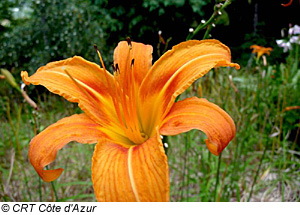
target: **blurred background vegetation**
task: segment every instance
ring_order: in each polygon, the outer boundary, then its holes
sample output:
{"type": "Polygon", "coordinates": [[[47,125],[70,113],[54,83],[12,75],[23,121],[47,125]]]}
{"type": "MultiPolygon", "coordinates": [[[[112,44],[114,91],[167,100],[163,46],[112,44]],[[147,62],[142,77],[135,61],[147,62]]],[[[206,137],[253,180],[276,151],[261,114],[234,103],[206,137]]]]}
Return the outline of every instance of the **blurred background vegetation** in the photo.
{"type": "MultiPolygon", "coordinates": [[[[171,201],[300,201],[299,146],[299,109],[295,108],[286,111],[286,107],[296,107],[300,105],[299,101],[300,93],[299,48],[286,52],[276,44],[276,39],[288,38],[288,29],[296,24],[300,25],[299,13],[300,5],[297,0],[289,7],[281,6],[288,0],[239,0],[233,2],[214,21],[215,26],[210,32],[210,37],[219,40],[229,46],[232,52],[233,61],[241,65],[242,70],[218,69],[201,79],[185,94],[204,97],[224,108],[234,119],[238,128],[237,136],[230,145],[221,159],[210,156],[203,143],[204,137],[192,131],[185,135],[170,138],[168,153],[171,172],[171,201]],[[255,56],[249,47],[254,44],[274,48],[264,65],[261,58],[255,62],[255,56]]],[[[224,1],[204,0],[142,0],[138,1],[104,0],[0,0],[0,68],[9,70],[16,80],[17,84],[21,84],[20,71],[27,70],[31,75],[41,66],[49,62],[63,59],[78,55],[96,63],[100,62],[93,46],[96,43],[102,54],[107,68],[111,65],[113,52],[118,42],[129,36],[134,41],[150,44],[154,47],[153,58],[154,62],[166,50],[179,43],[186,40],[190,28],[194,29],[204,20],[208,20],[212,13],[215,3],[224,1]],[[159,30],[166,43],[162,44],[159,38],[159,30]]],[[[28,86],[26,90],[30,97],[38,103],[39,112],[24,102],[22,95],[5,80],[0,80],[0,157],[1,181],[0,198],[4,201],[40,201],[63,200],[94,201],[90,177],[90,161],[94,146],[84,147],[73,143],[58,155],[57,165],[64,165],[65,171],[58,181],[51,184],[41,182],[28,162],[27,156],[29,140],[39,131],[61,118],[80,111],[76,104],[71,104],[38,86],[28,86]]],[[[198,32],[194,39],[202,39],[205,31],[198,32]]]]}

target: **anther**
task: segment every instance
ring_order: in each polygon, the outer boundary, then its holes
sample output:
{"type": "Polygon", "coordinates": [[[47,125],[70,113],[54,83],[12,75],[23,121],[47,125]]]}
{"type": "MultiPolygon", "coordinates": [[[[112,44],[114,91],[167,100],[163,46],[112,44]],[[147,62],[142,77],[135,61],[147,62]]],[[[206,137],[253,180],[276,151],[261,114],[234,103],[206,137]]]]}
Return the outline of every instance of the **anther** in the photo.
{"type": "Polygon", "coordinates": [[[119,67],[117,63],[115,66],[116,72],[120,73],[119,67]]]}
{"type": "Polygon", "coordinates": [[[99,50],[96,45],[97,44],[94,44],[94,48],[98,53],[99,50]]]}
{"type": "Polygon", "coordinates": [[[132,45],[130,37],[127,37],[126,40],[130,49],[132,49],[132,45]]]}
{"type": "Polygon", "coordinates": [[[115,68],[114,64],[112,64],[113,72],[116,72],[116,66],[115,68]]]}

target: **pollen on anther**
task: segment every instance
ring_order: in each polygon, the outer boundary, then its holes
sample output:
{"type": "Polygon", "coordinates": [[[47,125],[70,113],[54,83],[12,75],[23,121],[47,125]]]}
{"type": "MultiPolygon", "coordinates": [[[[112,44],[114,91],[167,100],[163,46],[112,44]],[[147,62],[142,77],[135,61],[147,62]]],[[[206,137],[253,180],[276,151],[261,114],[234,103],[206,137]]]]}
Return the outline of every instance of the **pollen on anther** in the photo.
{"type": "Polygon", "coordinates": [[[126,40],[130,49],[132,49],[132,45],[130,37],[127,37],[126,40]]]}
{"type": "Polygon", "coordinates": [[[114,64],[112,64],[113,72],[116,72],[116,66],[115,68],[114,64]]]}

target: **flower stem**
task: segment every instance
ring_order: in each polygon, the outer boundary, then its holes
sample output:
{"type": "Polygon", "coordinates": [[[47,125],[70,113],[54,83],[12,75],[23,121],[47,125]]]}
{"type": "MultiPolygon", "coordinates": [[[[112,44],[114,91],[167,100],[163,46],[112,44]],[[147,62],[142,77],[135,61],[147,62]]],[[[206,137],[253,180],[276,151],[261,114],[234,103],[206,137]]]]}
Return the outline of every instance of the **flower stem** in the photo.
{"type": "Polygon", "coordinates": [[[221,152],[218,158],[217,174],[216,177],[215,189],[214,193],[215,201],[217,201],[217,191],[219,183],[219,178],[220,168],[221,164],[222,152],[221,152]]]}
{"type": "Polygon", "coordinates": [[[204,23],[199,24],[197,28],[190,34],[188,35],[186,40],[190,40],[191,39],[201,30],[207,27],[208,27],[207,30],[203,39],[205,39],[208,35],[210,27],[210,26],[215,19],[226,7],[232,3],[232,0],[226,0],[224,4],[220,3],[215,4],[214,8],[214,12],[213,13],[209,19],[209,20],[204,23]]]}
{"type": "MultiPolygon", "coordinates": [[[[55,201],[57,202],[58,201],[58,197],[55,186],[53,182],[54,181],[49,182],[51,183],[51,186],[55,196],[55,201]]],[[[47,165],[46,167],[47,171],[49,169],[47,165]]]]}
{"type": "Polygon", "coordinates": [[[42,186],[41,188],[42,184],[41,179],[42,178],[38,177],[39,185],[39,201],[42,202],[42,186]]]}
{"type": "Polygon", "coordinates": [[[251,188],[247,201],[248,202],[250,201],[253,191],[254,186],[256,183],[259,172],[261,168],[264,157],[267,150],[267,145],[266,145],[262,156],[260,160],[259,166],[256,172],[253,183],[252,184],[251,188]]]}
{"type": "Polygon", "coordinates": [[[18,126],[20,120],[21,112],[21,107],[23,106],[18,107],[18,108],[17,125],[15,126],[14,127],[14,123],[13,123],[10,111],[10,101],[8,97],[7,96],[8,101],[6,103],[6,110],[8,121],[10,125],[11,129],[13,132],[15,136],[16,147],[18,156],[21,158],[21,148],[19,140],[18,130],[18,126]]]}

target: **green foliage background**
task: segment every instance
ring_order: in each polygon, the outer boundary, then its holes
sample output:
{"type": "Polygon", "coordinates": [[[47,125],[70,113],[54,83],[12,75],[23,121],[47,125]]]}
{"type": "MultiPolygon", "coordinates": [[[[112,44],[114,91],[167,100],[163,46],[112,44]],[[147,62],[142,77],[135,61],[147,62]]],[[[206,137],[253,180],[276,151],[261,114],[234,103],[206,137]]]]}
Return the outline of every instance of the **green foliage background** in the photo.
{"type": "Polygon", "coordinates": [[[146,0],[142,1],[125,1],[89,0],[18,0],[2,0],[0,4],[0,20],[2,24],[6,22],[5,26],[1,25],[0,40],[1,47],[0,54],[0,67],[10,69],[15,68],[18,72],[21,70],[28,70],[31,74],[39,67],[51,61],[59,60],[78,55],[92,61],[98,61],[92,44],[97,44],[103,55],[104,61],[109,64],[112,60],[112,52],[118,41],[123,40],[129,35],[134,40],[153,43],[153,38],[157,39],[157,32],[162,28],[170,23],[178,23],[181,29],[185,27],[185,31],[179,35],[177,28],[164,33],[167,37],[175,36],[177,40],[184,40],[188,32],[188,26],[197,26],[200,19],[204,14],[202,7],[208,4],[211,0],[199,1],[193,0],[189,2],[184,0],[170,1],[157,0],[153,1],[146,0]],[[183,15],[188,9],[190,16],[183,15]],[[17,7],[21,11],[15,11],[17,7]]]}

